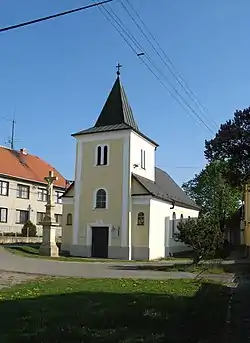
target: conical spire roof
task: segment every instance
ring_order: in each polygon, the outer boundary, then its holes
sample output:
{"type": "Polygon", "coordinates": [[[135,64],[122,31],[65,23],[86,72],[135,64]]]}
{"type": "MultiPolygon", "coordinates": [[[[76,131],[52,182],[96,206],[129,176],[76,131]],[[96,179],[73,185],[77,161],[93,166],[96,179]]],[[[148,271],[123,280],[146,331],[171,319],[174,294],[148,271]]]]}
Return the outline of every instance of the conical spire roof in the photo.
{"type": "Polygon", "coordinates": [[[119,75],[118,76],[109,95],[105,104],[95,124],[95,127],[124,124],[127,125],[138,132],[139,130],[138,126],[134,118],[132,110],[127,98],[125,91],[121,83],[119,75]]]}
{"type": "Polygon", "coordinates": [[[117,72],[117,78],[112,88],[101,112],[94,126],[80,131],[71,135],[74,137],[87,134],[91,134],[124,130],[132,130],[136,132],[142,137],[149,141],[157,147],[159,145],[140,131],[136,122],[134,118],[132,110],[129,103],[124,89],[121,83],[120,78],[117,72]]]}

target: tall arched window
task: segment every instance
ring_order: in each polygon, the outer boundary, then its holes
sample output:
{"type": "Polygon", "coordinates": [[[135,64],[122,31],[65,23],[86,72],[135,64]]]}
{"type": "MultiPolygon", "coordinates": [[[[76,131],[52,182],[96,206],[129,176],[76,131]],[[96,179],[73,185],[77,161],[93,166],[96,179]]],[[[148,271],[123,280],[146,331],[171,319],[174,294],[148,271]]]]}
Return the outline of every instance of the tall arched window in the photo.
{"type": "Polygon", "coordinates": [[[100,166],[104,165],[108,165],[108,146],[106,145],[99,145],[97,146],[96,155],[96,165],[100,166]]]}
{"type": "Polygon", "coordinates": [[[108,147],[106,144],[103,149],[103,156],[104,154],[103,159],[103,165],[107,165],[108,163],[108,147]]]}
{"type": "Polygon", "coordinates": [[[183,222],[183,214],[181,214],[180,217],[180,221],[183,222]]]}
{"type": "Polygon", "coordinates": [[[72,225],[72,215],[73,214],[69,213],[67,215],[67,225],[72,225]]]}
{"type": "Polygon", "coordinates": [[[172,217],[172,239],[174,237],[176,224],[176,214],[177,213],[173,212],[172,217]]]}
{"type": "Polygon", "coordinates": [[[144,225],[145,217],[143,212],[139,212],[138,214],[137,221],[137,225],[139,226],[143,226],[144,225]]]}
{"type": "Polygon", "coordinates": [[[107,195],[105,190],[103,189],[99,189],[96,193],[96,208],[106,208],[107,206],[107,195]]]}
{"type": "Polygon", "coordinates": [[[97,165],[101,165],[102,150],[101,146],[98,146],[97,149],[97,165]]]}

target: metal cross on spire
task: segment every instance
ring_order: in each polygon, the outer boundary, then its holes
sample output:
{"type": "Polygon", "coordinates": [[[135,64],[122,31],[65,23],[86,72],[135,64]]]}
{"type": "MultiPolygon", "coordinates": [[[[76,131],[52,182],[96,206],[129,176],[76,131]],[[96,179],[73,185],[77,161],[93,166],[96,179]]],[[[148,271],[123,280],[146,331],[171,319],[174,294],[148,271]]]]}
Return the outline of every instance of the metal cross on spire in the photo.
{"type": "Polygon", "coordinates": [[[117,69],[117,74],[119,77],[120,73],[120,70],[122,66],[119,62],[116,67],[117,69]]]}

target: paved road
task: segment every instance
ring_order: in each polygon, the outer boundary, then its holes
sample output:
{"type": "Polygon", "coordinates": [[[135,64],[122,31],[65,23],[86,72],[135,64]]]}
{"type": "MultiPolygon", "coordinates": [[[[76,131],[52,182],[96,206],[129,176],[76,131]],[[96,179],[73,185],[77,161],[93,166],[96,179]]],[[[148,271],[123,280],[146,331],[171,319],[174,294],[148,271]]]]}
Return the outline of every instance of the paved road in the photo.
{"type": "Polygon", "coordinates": [[[0,270],[5,271],[18,272],[34,274],[39,274],[53,276],[78,277],[89,278],[131,278],[154,279],[185,278],[193,278],[194,274],[183,272],[170,272],[146,270],[137,270],[134,268],[138,267],[138,264],[115,263],[87,262],[71,262],[57,261],[42,259],[24,257],[12,254],[4,249],[3,247],[0,247],[0,270]]]}
{"type": "MultiPolygon", "coordinates": [[[[19,272],[29,274],[36,274],[52,276],[74,277],[93,278],[129,278],[152,279],[176,279],[187,278],[191,279],[195,277],[195,274],[184,272],[168,272],[150,269],[145,268],[145,263],[142,264],[144,268],[143,270],[138,270],[139,263],[135,263],[107,262],[103,263],[99,262],[73,262],[57,261],[42,259],[24,257],[12,254],[4,249],[3,247],[0,247],[0,271],[19,272]]],[[[204,275],[204,277],[220,281],[230,282],[231,277],[220,275],[208,276],[204,275]]],[[[164,263],[151,263],[147,266],[152,269],[152,266],[164,267],[164,263]]],[[[171,262],[165,263],[169,265],[171,262]]]]}

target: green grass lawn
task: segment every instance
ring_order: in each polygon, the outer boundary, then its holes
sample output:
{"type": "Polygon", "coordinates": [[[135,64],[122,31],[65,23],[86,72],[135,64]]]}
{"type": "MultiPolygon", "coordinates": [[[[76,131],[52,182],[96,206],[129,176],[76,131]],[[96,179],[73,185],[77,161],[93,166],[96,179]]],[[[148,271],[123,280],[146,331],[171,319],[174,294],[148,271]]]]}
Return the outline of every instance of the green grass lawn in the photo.
{"type": "MultiPolygon", "coordinates": [[[[73,262],[127,262],[138,262],[136,261],[123,260],[113,259],[101,259],[93,258],[73,257],[69,257],[61,256],[57,258],[46,256],[42,256],[39,254],[39,250],[40,244],[22,244],[18,245],[12,246],[5,245],[4,248],[10,252],[14,254],[15,254],[27,257],[35,258],[50,259],[62,261],[73,262]]],[[[186,261],[186,259],[178,258],[171,258],[167,259],[169,260],[176,261],[174,260],[183,261],[181,260],[186,261]]],[[[143,261],[138,261],[141,262],[143,261]]]]}
{"type": "Polygon", "coordinates": [[[135,269],[142,270],[170,272],[187,272],[197,274],[203,273],[206,274],[223,274],[228,272],[229,271],[225,271],[225,267],[222,265],[214,263],[210,263],[195,265],[191,263],[180,263],[176,264],[169,265],[165,264],[160,265],[148,264],[144,264],[140,265],[135,269]]]}
{"type": "Polygon", "coordinates": [[[24,244],[22,245],[9,246],[5,245],[4,247],[5,249],[14,254],[20,255],[26,257],[36,258],[49,259],[61,261],[74,262],[119,262],[117,261],[124,262],[132,262],[130,261],[123,261],[115,259],[101,259],[91,258],[73,257],[69,257],[61,256],[57,258],[53,257],[45,256],[43,256],[39,254],[39,250],[40,244],[28,244],[26,245],[24,244]]]}
{"type": "Polygon", "coordinates": [[[68,343],[81,342],[91,342],[132,343],[136,342],[159,343],[178,343],[199,343],[206,342],[223,328],[224,321],[226,317],[229,294],[228,289],[222,285],[203,282],[183,280],[155,281],[153,280],[111,279],[93,280],[53,278],[49,279],[41,279],[0,291],[0,343],[25,342],[39,343],[64,342],[68,343]]]}

